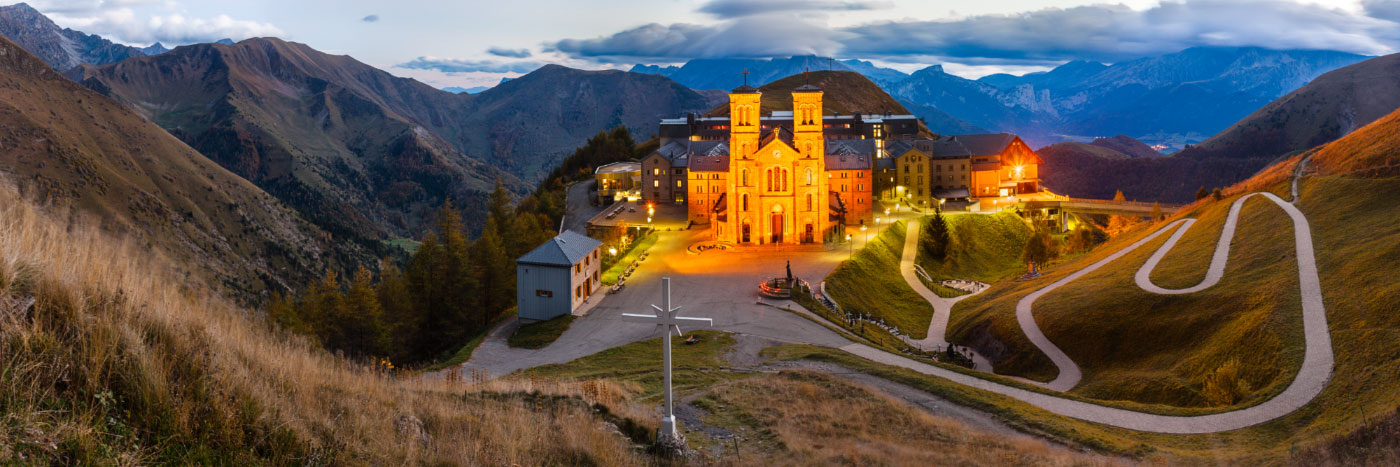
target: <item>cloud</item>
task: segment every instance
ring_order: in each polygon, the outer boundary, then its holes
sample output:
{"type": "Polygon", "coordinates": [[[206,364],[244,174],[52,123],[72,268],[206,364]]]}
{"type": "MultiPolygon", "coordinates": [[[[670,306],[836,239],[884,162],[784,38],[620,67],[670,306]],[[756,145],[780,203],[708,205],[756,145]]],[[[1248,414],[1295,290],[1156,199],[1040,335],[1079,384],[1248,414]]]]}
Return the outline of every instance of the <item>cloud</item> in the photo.
{"type": "Polygon", "coordinates": [[[740,57],[767,57],[785,55],[828,55],[840,50],[840,44],[831,37],[833,33],[822,25],[798,19],[787,21],[773,21],[768,17],[743,17],[715,25],[677,24],[665,25],[653,23],[606,36],[592,39],[565,39],[550,44],[550,48],[572,57],[599,60],[682,61],[695,58],[740,57]]]}
{"type": "Polygon", "coordinates": [[[283,31],[270,23],[235,19],[223,14],[210,18],[188,17],[180,14],[139,16],[130,7],[108,8],[114,5],[136,5],[156,2],[144,0],[107,0],[88,2],[75,1],[61,2],[51,10],[41,10],[58,24],[92,34],[97,34],[115,41],[130,44],[145,44],[160,42],[169,45],[176,45],[214,41],[223,38],[238,40],[262,36],[283,36],[283,31]],[[84,5],[96,8],[86,10],[84,5]]]}
{"type": "Polygon", "coordinates": [[[741,0],[713,0],[700,7],[698,11],[709,14],[722,19],[727,19],[776,13],[815,12],[846,11],[859,11],[894,8],[892,3],[883,1],[833,0],[775,0],[763,1],[741,0]]]}
{"type": "Polygon", "coordinates": [[[1400,0],[1362,0],[1361,4],[1365,13],[1370,17],[1387,20],[1395,22],[1400,22],[1400,0]]]}
{"type": "Polygon", "coordinates": [[[530,61],[506,61],[438,58],[427,56],[422,56],[408,62],[396,65],[397,68],[424,70],[434,70],[449,73],[465,73],[476,72],[499,73],[528,73],[540,67],[541,63],[530,61]]]}
{"type": "Polygon", "coordinates": [[[362,18],[363,23],[364,22],[376,22],[380,20],[380,16],[376,14],[372,14],[362,18]]]}
{"type": "MultiPolygon", "coordinates": [[[[827,26],[822,15],[802,15],[803,7],[781,8],[764,3],[714,0],[700,9],[725,19],[713,24],[650,24],[591,39],[563,39],[546,48],[576,59],[675,63],[694,58],[741,57],[769,57],[806,54],[905,61],[951,60],[972,65],[1045,65],[1080,59],[1113,62],[1175,52],[1195,46],[1253,46],[1277,49],[1309,49],[1334,50],[1373,55],[1391,53],[1400,48],[1400,28],[1387,18],[1400,19],[1400,0],[1364,0],[1365,13],[1311,4],[1262,0],[1168,0],[1151,7],[1137,10],[1121,4],[1100,4],[1067,8],[1048,8],[1015,14],[970,16],[946,20],[897,20],[837,28],[827,26]]],[[[815,0],[829,10],[851,3],[862,7],[879,4],[815,0]]]]}
{"type": "Polygon", "coordinates": [[[487,51],[489,54],[501,57],[514,58],[526,58],[531,56],[533,54],[527,49],[522,48],[520,49],[512,49],[500,47],[490,47],[487,51]]]}
{"type": "Polygon", "coordinates": [[[870,24],[846,29],[850,36],[843,40],[843,53],[862,56],[925,55],[1014,60],[1054,60],[1087,59],[1114,61],[1177,51],[1194,46],[1257,46],[1278,49],[1326,49],[1368,54],[1383,54],[1395,50],[1394,24],[1342,10],[1302,4],[1258,0],[1236,1],[1205,0],[1163,3],[1143,11],[1120,5],[1097,5],[1069,8],[1051,8],[1011,15],[984,15],[949,21],[911,21],[870,24]]]}

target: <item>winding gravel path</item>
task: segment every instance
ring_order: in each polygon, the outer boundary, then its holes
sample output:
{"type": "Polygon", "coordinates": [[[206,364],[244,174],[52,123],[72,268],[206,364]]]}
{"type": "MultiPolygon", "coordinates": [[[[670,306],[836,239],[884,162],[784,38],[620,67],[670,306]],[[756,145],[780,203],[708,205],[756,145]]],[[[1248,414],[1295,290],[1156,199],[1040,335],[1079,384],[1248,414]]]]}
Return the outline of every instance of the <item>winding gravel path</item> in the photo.
{"type": "MultiPolygon", "coordinates": [[[[986,289],[952,298],[941,297],[928,288],[918,276],[914,268],[918,251],[918,243],[920,218],[912,218],[907,220],[906,238],[900,264],[900,272],[907,284],[933,307],[934,311],[925,339],[911,341],[924,349],[949,345],[946,339],[946,332],[952,309],[957,302],[980,293],[986,289]]],[[[967,352],[972,354],[975,370],[991,372],[993,368],[989,360],[969,348],[967,352]]]]}
{"type": "MultiPolygon", "coordinates": [[[[1330,378],[1334,361],[1309,225],[1305,216],[1297,207],[1271,193],[1254,193],[1236,200],[1232,205],[1205,279],[1198,285],[1183,289],[1165,289],[1152,284],[1149,277],[1152,270],[1195,221],[1191,218],[1175,221],[1129,246],[1091,265],[1024,297],[1017,305],[1017,318],[1024,332],[1060,369],[1060,375],[1044,387],[1063,392],[1074,387],[1083,375],[1078,366],[1043,334],[1034,320],[1032,306],[1036,299],[1097,269],[1133,251],[1173,228],[1175,233],[1135,275],[1137,285],[1147,291],[1163,294],[1181,294],[1199,291],[1217,284],[1223,274],[1241,207],[1250,197],[1263,196],[1278,205],[1293,220],[1305,338],[1305,356],[1299,373],[1282,393],[1258,405],[1229,412],[1198,416],[1171,416],[1143,413],[1103,406],[1009,386],[918,362],[860,344],[845,345],[843,350],[868,359],[948,379],[957,383],[1012,397],[1057,414],[1092,422],[1147,432],[1184,434],[1222,432],[1248,427],[1278,418],[1297,410],[1317,396],[1325,387],[1330,378]]],[[[1306,159],[1299,163],[1292,184],[1293,199],[1297,201],[1298,179],[1307,163],[1306,159]]]]}

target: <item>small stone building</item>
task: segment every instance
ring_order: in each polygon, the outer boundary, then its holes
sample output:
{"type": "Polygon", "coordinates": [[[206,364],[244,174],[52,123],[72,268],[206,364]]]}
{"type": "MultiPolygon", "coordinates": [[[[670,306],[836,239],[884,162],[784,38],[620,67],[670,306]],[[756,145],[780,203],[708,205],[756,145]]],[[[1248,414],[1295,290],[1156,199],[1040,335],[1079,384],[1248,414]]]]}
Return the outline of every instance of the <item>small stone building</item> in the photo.
{"type": "Polygon", "coordinates": [[[600,279],[600,253],[602,242],[572,231],[565,231],[542,245],[517,259],[517,290],[518,318],[529,321],[541,321],[572,313],[602,289],[600,279]]]}

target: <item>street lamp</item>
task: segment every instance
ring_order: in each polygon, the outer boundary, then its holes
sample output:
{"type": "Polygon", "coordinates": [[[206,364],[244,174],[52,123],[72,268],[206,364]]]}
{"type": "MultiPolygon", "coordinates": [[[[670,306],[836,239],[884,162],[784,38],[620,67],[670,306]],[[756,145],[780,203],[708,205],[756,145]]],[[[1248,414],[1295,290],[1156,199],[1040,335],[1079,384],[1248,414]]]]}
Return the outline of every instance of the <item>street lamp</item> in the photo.
{"type": "Polygon", "coordinates": [[[865,241],[863,245],[863,248],[868,245],[868,240],[869,234],[867,231],[867,226],[863,224],[860,228],[861,232],[866,232],[865,237],[865,241]]]}
{"type": "Polygon", "coordinates": [[[851,234],[846,234],[845,238],[848,243],[849,248],[848,259],[852,258],[853,256],[853,243],[851,242],[852,238],[851,234]]]}
{"type": "Polygon", "coordinates": [[[609,254],[612,256],[616,256],[617,254],[617,249],[614,247],[609,247],[609,254]]]}

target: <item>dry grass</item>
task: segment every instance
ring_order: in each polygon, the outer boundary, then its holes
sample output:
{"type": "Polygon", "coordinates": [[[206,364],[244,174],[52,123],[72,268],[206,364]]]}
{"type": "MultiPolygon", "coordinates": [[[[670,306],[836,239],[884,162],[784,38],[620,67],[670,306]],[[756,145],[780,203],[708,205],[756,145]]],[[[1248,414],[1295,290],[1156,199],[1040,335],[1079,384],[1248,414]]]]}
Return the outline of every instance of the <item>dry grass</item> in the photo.
{"type": "Polygon", "coordinates": [[[734,429],[743,427],[745,435],[737,459],[763,459],[766,465],[1106,465],[1112,461],[1075,452],[1040,440],[973,429],[962,422],[910,409],[907,404],[864,387],[813,371],[785,371],[777,374],[748,379],[717,388],[693,402],[710,413],[703,418],[708,422],[734,429]]]}
{"type": "Polygon", "coordinates": [[[169,265],[143,248],[107,237],[82,222],[66,222],[66,215],[45,212],[20,199],[12,188],[0,189],[0,346],[0,457],[58,463],[315,463],[348,464],[457,463],[486,465],[581,464],[616,465],[649,462],[634,452],[632,441],[608,427],[604,420],[642,437],[651,429],[629,421],[628,390],[609,383],[513,379],[479,384],[391,377],[321,352],[304,340],[270,332],[249,311],[230,304],[199,283],[168,275],[169,265]],[[33,308],[19,314],[12,303],[25,296],[36,299],[33,308]],[[412,426],[410,417],[421,421],[426,440],[395,425],[412,426]]]}
{"type": "Polygon", "coordinates": [[[1331,175],[1344,175],[1370,178],[1393,177],[1400,176],[1400,151],[1395,150],[1400,143],[1400,111],[1396,111],[1369,124],[1336,141],[1321,147],[1313,158],[1313,162],[1321,173],[1331,175]]]}

